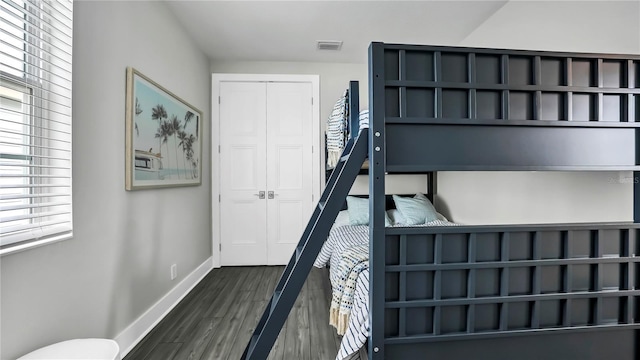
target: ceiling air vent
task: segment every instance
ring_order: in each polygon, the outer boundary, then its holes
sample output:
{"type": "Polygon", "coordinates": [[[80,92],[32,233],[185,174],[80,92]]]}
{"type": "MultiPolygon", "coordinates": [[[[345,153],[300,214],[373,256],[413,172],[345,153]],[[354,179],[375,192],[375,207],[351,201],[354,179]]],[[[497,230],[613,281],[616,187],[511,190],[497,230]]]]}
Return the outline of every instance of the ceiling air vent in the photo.
{"type": "Polygon", "coordinates": [[[342,45],[342,41],[317,41],[317,49],[320,50],[336,50],[334,51],[340,50],[342,45]]]}

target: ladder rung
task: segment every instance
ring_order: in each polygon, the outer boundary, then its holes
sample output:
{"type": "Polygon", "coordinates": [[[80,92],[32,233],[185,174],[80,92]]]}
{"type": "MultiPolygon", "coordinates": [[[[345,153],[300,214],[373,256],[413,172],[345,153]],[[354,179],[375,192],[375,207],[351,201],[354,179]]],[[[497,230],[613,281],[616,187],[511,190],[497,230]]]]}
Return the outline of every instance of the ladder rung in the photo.
{"type": "Polygon", "coordinates": [[[326,204],[326,202],[324,201],[322,201],[318,203],[318,206],[320,210],[323,210],[326,204]]]}
{"type": "Polygon", "coordinates": [[[251,338],[248,347],[248,353],[250,353],[252,352],[254,348],[256,343],[259,336],[259,334],[253,334],[251,338]]]}
{"type": "Polygon", "coordinates": [[[299,260],[302,253],[303,246],[302,248],[302,246],[298,246],[295,251],[296,257],[296,261],[298,261],[299,260]]]}
{"type": "Polygon", "coordinates": [[[343,156],[340,158],[341,163],[342,162],[344,162],[348,160],[350,156],[350,154],[347,154],[343,156]]]}
{"type": "Polygon", "coordinates": [[[269,312],[273,313],[273,311],[282,293],[281,289],[280,291],[275,291],[271,302],[271,311],[269,312]]]}

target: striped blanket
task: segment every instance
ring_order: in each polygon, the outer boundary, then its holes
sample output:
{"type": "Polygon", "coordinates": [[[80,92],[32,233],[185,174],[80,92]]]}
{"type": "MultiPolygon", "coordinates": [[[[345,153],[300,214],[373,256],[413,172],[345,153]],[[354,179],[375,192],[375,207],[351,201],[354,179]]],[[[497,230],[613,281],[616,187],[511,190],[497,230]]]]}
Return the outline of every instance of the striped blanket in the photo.
{"type": "MultiPolygon", "coordinates": [[[[369,228],[365,225],[352,226],[348,225],[332,229],[314,264],[315,267],[321,268],[330,265],[330,280],[334,291],[338,285],[341,277],[339,269],[341,260],[345,253],[353,255],[353,251],[360,251],[368,260],[369,228]]],[[[369,271],[368,266],[358,273],[352,298],[353,302],[348,318],[346,330],[343,336],[336,360],[351,360],[356,357],[359,350],[365,343],[369,335],[369,271]]],[[[420,226],[451,226],[456,224],[441,220],[437,220],[420,226]]]]}
{"type": "MultiPolygon", "coordinates": [[[[368,261],[368,248],[369,228],[365,225],[352,226],[348,225],[332,229],[313,266],[321,268],[329,265],[330,269],[329,275],[332,286],[332,303],[339,285],[341,276],[339,269],[342,255],[350,249],[358,249],[364,252],[368,261]]],[[[368,314],[368,303],[369,273],[368,269],[364,269],[358,274],[353,295],[353,302],[349,316],[345,320],[346,326],[336,360],[355,359],[358,351],[365,343],[369,333],[368,314]]]]}
{"type": "MultiPolygon", "coordinates": [[[[349,135],[349,124],[348,91],[347,89],[340,98],[335,103],[331,113],[327,120],[326,127],[326,143],[327,157],[326,162],[329,169],[335,168],[346,145],[349,135]]],[[[369,119],[368,110],[364,109],[359,114],[359,129],[368,128],[369,124],[369,119]]],[[[357,134],[353,134],[355,137],[357,134]]]]}
{"type": "Polygon", "coordinates": [[[338,277],[338,284],[333,289],[330,310],[330,324],[336,328],[338,335],[343,335],[346,331],[349,317],[353,304],[353,299],[356,287],[356,282],[359,276],[362,271],[368,269],[368,245],[364,244],[348,248],[342,254],[338,268],[336,272],[338,277]]]}
{"type": "Polygon", "coordinates": [[[347,108],[348,91],[346,91],[335,104],[331,113],[327,121],[326,130],[326,134],[327,164],[328,168],[334,168],[339,160],[346,143],[347,130],[348,124],[347,115],[348,117],[347,108]]]}

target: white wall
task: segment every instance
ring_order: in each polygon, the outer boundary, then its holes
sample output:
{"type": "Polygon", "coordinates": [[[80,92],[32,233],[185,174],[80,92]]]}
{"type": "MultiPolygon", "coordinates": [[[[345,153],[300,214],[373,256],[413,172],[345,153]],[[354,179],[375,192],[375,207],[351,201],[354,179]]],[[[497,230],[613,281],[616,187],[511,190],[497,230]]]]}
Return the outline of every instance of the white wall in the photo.
{"type": "MultiPolygon", "coordinates": [[[[438,177],[438,190],[437,207],[454,221],[471,224],[619,221],[633,221],[631,172],[594,173],[576,172],[514,172],[510,173],[488,172],[439,172],[438,177]]],[[[458,45],[463,46],[580,52],[640,54],[640,1],[509,1],[458,45]]]]}
{"type": "Polygon", "coordinates": [[[631,173],[605,172],[517,172],[497,173],[476,171],[478,172],[438,172],[438,189],[437,206],[441,212],[451,220],[465,224],[516,224],[633,221],[633,213],[631,173]]]}
{"type": "Polygon", "coordinates": [[[74,238],[70,240],[2,257],[1,262],[1,328],[0,359],[8,360],[50,343],[78,337],[115,337],[212,255],[210,221],[210,142],[205,135],[203,150],[202,186],[128,192],[124,191],[125,69],[130,65],[203,111],[203,134],[209,134],[210,104],[210,81],[208,60],[189,39],[162,2],[74,1],[73,100],[73,167],[74,238]],[[174,262],[178,268],[178,280],[170,281],[170,266],[174,262]]]}
{"type": "Polygon", "coordinates": [[[491,47],[514,49],[578,52],[629,53],[638,54],[640,50],[640,1],[618,1],[614,0],[596,1],[509,1],[463,40],[458,46],[491,47]]]}
{"type": "MultiPolygon", "coordinates": [[[[418,192],[427,193],[428,181],[427,175],[419,174],[413,175],[387,175],[385,178],[385,194],[403,194],[405,195],[414,194],[418,192]]],[[[356,179],[349,194],[361,195],[369,193],[369,184],[367,175],[359,175],[356,179]]]]}

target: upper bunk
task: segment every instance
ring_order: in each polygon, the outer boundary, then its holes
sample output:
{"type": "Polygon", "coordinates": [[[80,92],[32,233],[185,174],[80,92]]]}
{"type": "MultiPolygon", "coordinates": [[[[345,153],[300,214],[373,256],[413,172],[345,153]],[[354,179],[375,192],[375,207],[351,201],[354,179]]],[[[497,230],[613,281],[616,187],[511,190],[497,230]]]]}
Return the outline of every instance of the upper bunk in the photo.
{"type": "Polygon", "coordinates": [[[369,49],[370,151],[384,154],[378,162],[385,161],[385,173],[422,173],[432,171],[499,170],[509,171],[590,170],[640,171],[640,55],[582,54],[554,52],[372,43],[369,49]]]}

